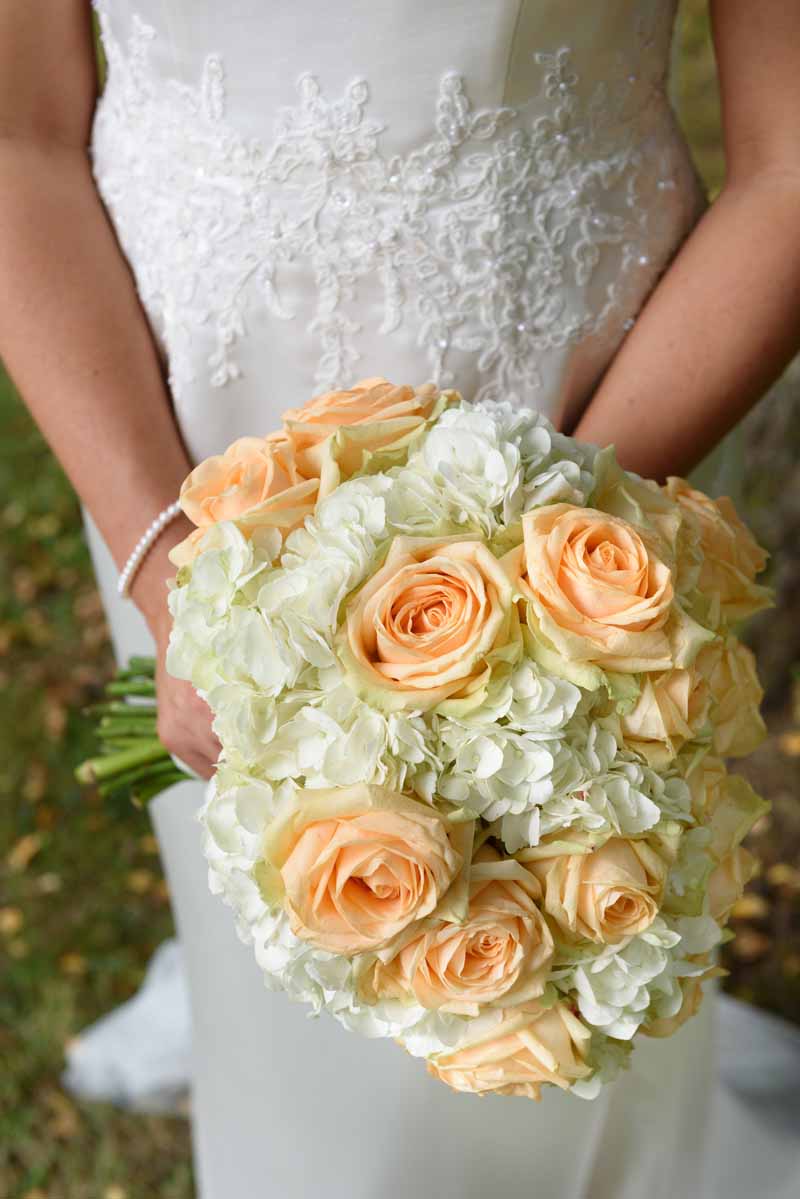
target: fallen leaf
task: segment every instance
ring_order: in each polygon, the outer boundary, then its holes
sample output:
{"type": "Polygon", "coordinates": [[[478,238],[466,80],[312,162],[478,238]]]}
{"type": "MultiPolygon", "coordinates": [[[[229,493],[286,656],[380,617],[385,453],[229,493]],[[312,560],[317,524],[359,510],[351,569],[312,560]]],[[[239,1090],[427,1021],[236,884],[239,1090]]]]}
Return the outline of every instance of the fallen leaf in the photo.
{"type": "Polygon", "coordinates": [[[754,961],[764,956],[769,952],[772,943],[769,937],[756,930],[745,927],[740,929],[731,944],[731,949],[735,957],[744,962],[754,961]]]}
{"type": "Polygon", "coordinates": [[[0,909],[0,934],[7,936],[13,936],[17,934],[23,925],[24,919],[21,909],[14,907],[5,907],[0,909]]]}
{"type": "Polygon", "coordinates": [[[783,961],[783,972],[786,977],[791,978],[796,978],[800,976],[800,954],[796,953],[788,953],[783,961]]]}
{"type": "Polygon", "coordinates": [[[783,754],[790,757],[796,757],[800,756],[800,730],[792,730],[781,735],[778,739],[778,746],[783,754]]]}
{"type": "Polygon", "coordinates": [[[59,960],[59,967],[62,973],[70,977],[78,977],[86,974],[87,964],[85,957],[77,952],[72,951],[63,954],[59,960]]]}
{"type": "Polygon", "coordinates": [[[60,876],[53,872],[45,872],[38,877],[35,884],[37,891],[41,894],[47,895],[56,893],[62,889],[62,881],[60,876]]]}
{"type": "Polygon", "coordinates": [[[742,895],[732,907],[731,916],[736,919],[753,920],[761,920],[766,918],[770,911],[770,906],[763,896],[755,892],[749,892],[742,895]]]}
{"type": "Polygon", "coordinates": [[[791,891],[800,891],[800,870],[787,863],[776,863],[766,870],[766,879],[769,885],[776,888],[784,888],[791,891]]]}
{"type": "Polygon", "coordinates": [[[34,804],[39,802],[46,794],[48,778],[47,768],[42,762],[34,760],[30,762],[22,788],[23,798],[28,802],[34,804]]]}
{"type": "Polygon", "coordinates": [[[80,1120],[76,1109],[69,1099],[60,1091],[53,1090],[46,1092],[45,1101],[51,1113],[47,1123],[48,1132],[55,1138],[61,1140],[72,1140],[80,1133],[80,1120]]]}
{"type": "Polygon", "coordinates": [[[42,837],[37,833],[31,833],[23,836],[11,849],[6,858],[8,866],[14,871],[23,872],[42,847],[42,837]]]}
{"type": "Polygon", "coordinates": [[[146,869],[136,869],[129,872],[127,876],[126,883],[128,889],[135,894],[141,895],[147,893],[152,887],[155,881],[155,877],[151,871],[146,869]]]}

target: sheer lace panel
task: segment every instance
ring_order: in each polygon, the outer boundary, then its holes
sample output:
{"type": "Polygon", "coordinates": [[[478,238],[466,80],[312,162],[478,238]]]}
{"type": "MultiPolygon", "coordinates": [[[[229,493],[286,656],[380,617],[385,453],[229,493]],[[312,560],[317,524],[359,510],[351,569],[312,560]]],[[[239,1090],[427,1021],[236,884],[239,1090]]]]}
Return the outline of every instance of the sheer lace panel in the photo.
{"type": "Polygon", "coordinates": [[[582,88],[568,48],[536,53],[532,65],[540,80],[534,99],[517,107],[473,108],[464,78],[452,72],[442,74],[428,140],[402,157],[386,148],[390,132],[372,109],[368,81],[355,78],[338,98],[325,95],[315,75],[301,76],[295,101],[277,112],[270,144],[242,135],[227,114],[225,66],[220,56],[209,53],[195,86],[159,76],[151,60],[156,30],[134,15],[126,45],[116,42],[101,4],[100,12],[110,80],[94,121],[95,178],[135,272],[140,295],[168,355],[172,391],[177,397],[202,368],[192,337],[202,325],[215,341],[205,365],[211,386],[221,387],[241,374],[239,347],[248,333],[248,313],[266,309],[274,320],[302,321],[315,341],[315,382],[322,390],[353,380],[363,348],[375,335],[401,335],[417,346],[430,378],[444,385],[453,381],[453,355],[473,355],[481,383],[479,395],[528,396],[541,385],[541,357],[597,332],[646,292],[675,244],[676,169],[683,155],[663,96],[664,48],[648,51],[644,32],[636,75],[621,61],[618,79],[582,88]],[[382,318],[372,326],[364,319],[363,288],[378,286],[382,297],[382,318]],[[658,221],[670,227],[659,237],[658,221]]]}

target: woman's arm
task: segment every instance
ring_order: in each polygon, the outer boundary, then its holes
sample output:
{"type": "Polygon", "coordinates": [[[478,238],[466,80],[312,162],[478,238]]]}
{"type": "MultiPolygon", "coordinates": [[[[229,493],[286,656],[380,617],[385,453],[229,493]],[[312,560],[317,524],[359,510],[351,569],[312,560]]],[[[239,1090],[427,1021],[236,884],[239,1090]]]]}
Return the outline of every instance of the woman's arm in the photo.
{"type": "MultiPolygon", "coordinates": [[[[176,427],[154,343],[127,267],[93,182],[87,148],[97,91],[89,0],[26,0],[0,9],[0,356],[118,561],[121,565],[152,518],[175,498],[190,464],[176,427]]],[[[169,548],[191,528],[182,517],[160,538],[135,580],[132,594],[154,633],[161,661],[159,676],[160,733],[170,748],[206,775],[217,752],[208,710],[185,683],[170,680],[163,670],[163,655],[169,629],[165,579],[174,572],[166,558],[169,548]]]]}
{"type": "Polygon", "coordinates": [[[622,465],[656,479],[685,472],[698,463],[761,397],[800,347],[800,11],[800,6],[781,0],[712,0],[711,10],[722,97],[727,176],[724,189],[696,227],[657,286],[574,431],[579,439],[600,444],[615,443],[622,465]]]}

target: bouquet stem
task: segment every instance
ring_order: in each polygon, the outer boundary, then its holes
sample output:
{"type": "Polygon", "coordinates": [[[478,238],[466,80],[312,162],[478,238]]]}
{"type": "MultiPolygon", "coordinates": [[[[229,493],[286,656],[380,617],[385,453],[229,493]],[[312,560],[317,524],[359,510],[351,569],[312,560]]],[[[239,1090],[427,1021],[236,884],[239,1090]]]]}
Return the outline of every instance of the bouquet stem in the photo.
{"type": "Polygon", "coordinates": [[[121,793],[137,804],[143,804],[174,783],[192,777],[177,766],[157,736],[157,713],[154,659],[133,656],[105,687],[107,699],[89,708],[87,713],[96,719],[96,734],[100,743],[100,754],[81,763],[76,770],[76,779],[83,784],[97,784],[100,794],[105,797],[121,793]]]}

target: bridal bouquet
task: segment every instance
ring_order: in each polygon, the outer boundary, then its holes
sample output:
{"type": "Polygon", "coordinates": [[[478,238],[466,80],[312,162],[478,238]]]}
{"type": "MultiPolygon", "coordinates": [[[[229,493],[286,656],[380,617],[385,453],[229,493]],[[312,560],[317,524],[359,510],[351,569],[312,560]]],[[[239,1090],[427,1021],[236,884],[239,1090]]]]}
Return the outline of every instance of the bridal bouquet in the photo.
{"type": "Polygon", "coordinates": [[[183,485],[181,503],[197,530],[172,553],[178,572],[169,598],[174,624],[167,666],[207,698],[224,752],[203,815],[211,887],[231,905],[269,985],[370,1037],[392,1037],[441,1081],[460,1091],[538,1097],[545,1083],[591,1098],[625,1063],[637,1034],[668,1036],[696,1011],[732,906],[753,870],[753,859],[740,843],[765,805],[722,759],[751,751],[763,734],[754,658],[733,632],[737,623],[770,601],[755,579],[766,558],[725,498],[715,502],[675,477],[663,488],[620,469],[613,456],[558,434],[543,416],[499,402],[469,405],[457,394],[369,379],[285,413],[279,432],[242,439],[196,468],[183,485]]]}

